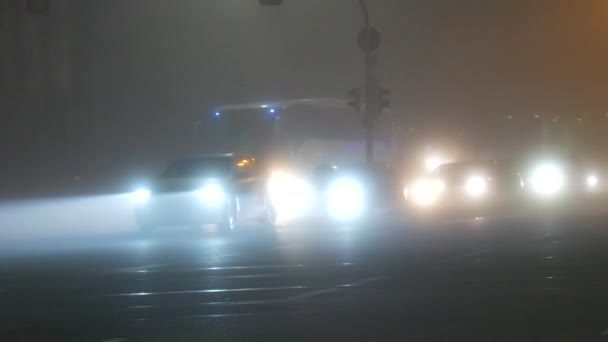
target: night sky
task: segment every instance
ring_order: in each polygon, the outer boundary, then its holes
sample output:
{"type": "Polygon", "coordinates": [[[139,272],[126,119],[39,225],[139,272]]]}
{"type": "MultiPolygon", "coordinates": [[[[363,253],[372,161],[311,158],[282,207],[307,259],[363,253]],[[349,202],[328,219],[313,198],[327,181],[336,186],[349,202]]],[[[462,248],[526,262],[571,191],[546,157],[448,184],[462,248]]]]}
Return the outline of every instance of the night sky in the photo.
{"type": "MultiPolygon", "coordinates": [[[[192,151],[189,132],[192,123],[219,104],[308,97],[342,97],[360,81],[362,57],[355,43],[355,36],[363,21],[355,0],[285,0],[282,7],[259,7],[254,0],[103,0],[51,0],[51,12],[57,8],[68,9],[64,27],[68,90],[45,88],[34,94],[23,83],[28,63],[22,53],[27,43],[7,45],[4,70],[13,70],[2,81],[2,108],[5,124],[1,126],[4,193],[32,192],[50,184],[61,186],[74,177],[109,183],[146,174],[168,159],[192,151]]],[[[378,56],[381,81],[392,90],[392,111],[405,125],[446,127],[450,124],[473,125],[491,116],[530,116],[536,113],[566,117],[599,117],[608,112],[608,62],[608,2],[601,0],[491,1],[475,0],[369,0],[372,23],[384,34],[378,56]]],[[[2,15],[13,17],[15,0],[7,0],[2,15]]],[[[0,28],[4,40],[14,29],[10,22],[0,28]]]]}

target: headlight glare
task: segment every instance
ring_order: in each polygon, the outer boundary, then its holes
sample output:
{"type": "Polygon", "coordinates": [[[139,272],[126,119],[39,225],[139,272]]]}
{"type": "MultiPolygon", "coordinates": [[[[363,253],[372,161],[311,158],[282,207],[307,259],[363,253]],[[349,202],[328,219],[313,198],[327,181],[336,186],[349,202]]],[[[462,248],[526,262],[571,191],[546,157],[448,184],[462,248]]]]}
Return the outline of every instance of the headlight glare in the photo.
{"type": "Polygon", "coordinates": [[[423,207],[433,205],[431,204],[435,203],[440,193],[445,189],[445,185],[442,181],[438,180],[428,180],[425,179],[414,182],[407,193],[409,198],[416,204],[423,207]]]}
{"type": "Polygon", "coordinates": [[[196,194],[203,203],[205,205],[213,207],[217,207],[223,204],[226,198],[226,195],[223,189],[219,184],[215,183],[208,183],[210,184],[205,184],[202,188],[197,191],[196,194]]]}
{"type": "Polygon", "coordinates": [[[479,197],[485,194],[487,190],[487,180],[481,176],[475,175],[469,177],[466,181],[465,186],[465,190],[470,196],[475,197],[479,197]]]}
{"type": "Polygon", "coordinates": [[[365,196],[362,184],[357,180],[349,178],[340,178],[331,183],[327,192],[327,209],[330,217],[337,220],[344,221],[352,220],[362,215],[365,204],[365,196]]]}
{"type": "Polygon", "coordinates": [[[268,184],[268,189],[271,202],[276,211],[278,216],[291,219],[303,216],[311,207],[313,202],[313,190],[311,185],[304,180],[286,173],[273,173],[268,184]]]}
{"type": "Polygon", "coordinates": [[[144,188],[140,188],[131,193],[131,198],[134,203],[138,203],[139,204],[147,202],[150,198],[152,193],[148,190],[144,188]]]}
{"type": "Polygon", "coordinates": [[[563,188],[565,181],[563,172],[557,165],[549,164],[543,164],[533,170],[530,180],[530,185],[535,192],[541,195],[553,195],[559,192],[563,188]]]}
{"type": "Polygon", "coordinates": [[[599,181],[598,177],[596,175],[592,174],[586,176],[586,184],[588,189],[593,189],[597,188],[599,181]]]}

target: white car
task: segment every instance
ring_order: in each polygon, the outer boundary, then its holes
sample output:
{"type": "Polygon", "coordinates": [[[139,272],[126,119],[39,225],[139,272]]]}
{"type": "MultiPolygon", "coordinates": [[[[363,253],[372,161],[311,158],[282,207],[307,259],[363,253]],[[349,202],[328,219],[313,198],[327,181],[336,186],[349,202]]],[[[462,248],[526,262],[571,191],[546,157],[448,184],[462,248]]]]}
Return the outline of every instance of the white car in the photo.
{"type": "Polygon", "coordinates": [[[274,222],[274,212],[267,199],[265,188],[266,180],[258,175],[255,158],[238,158],[231,154],[221,154],[175,160],[169,164],[159,178],[147,186],[136,189],[131,195],[135,206],[135,218],[138,225],[142,230],[149,230],[159,226],[185,225],[190,226],[200,226],[204,224],[216,224],[220,231],[230,231],[234,229],[237,222],[243,219],[253,218],[270,223],[274,222]]]}

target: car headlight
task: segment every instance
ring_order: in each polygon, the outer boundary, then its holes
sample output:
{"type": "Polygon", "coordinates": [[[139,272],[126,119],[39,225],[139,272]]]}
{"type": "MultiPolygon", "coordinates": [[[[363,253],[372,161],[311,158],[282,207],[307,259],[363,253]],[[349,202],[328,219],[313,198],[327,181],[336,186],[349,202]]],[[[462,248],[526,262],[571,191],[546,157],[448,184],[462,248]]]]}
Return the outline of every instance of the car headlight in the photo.
{"type": "Polygon", "coordinates": [[[148,190],[143,188],[140,188],[131,193],[131,199],[134,203],[138,203],[139,204],[147,202],[150,198],[152,193],[148,190]]]}
{"type": "Polygon", "coordinates": [[[430,156],[425,160],[424,164],[427,171],[432,172],[442,164],[444,163],[442,159],[436,156],[430,156]]]}
{"type": "Polygon", "coordinates": [[[585,181],[588,189],[593,189],[597,188],[598,184],[599,184],[599,180],[597,176],[593,174],[588,174],[585,181]]]}
{"type": "Polygon", "coordinates": [[[473,197],[479,197],[483,195],[487,192],[487,180],[481,176],[475,175],[468,178],[465,183],[465,190],[467,194],[473,197]]]}
{"type": "Polygon", "coordinates": [[[223,188],[219,184],[215,183],[207,183],[203,187],[196,191],[196,194],[205,206],[216,207],[221,206],[225,202],[226,198],[226,194],[223,188]]]}
{"type": "Polygon", "coordinates": [[[358,180],[347,178],[342,178],[336,180],[331,183],[327,191],[327,208],[329,216],[334,219],[345,221],[355,219],[361,215],[364,209],[365,203],[365,196],[362,184],[358,180]]]}
{"type": "Polygon", "coordinates": [[[543,164],[534,169],[531,175],[530,182],[533,191],[541,195],[553,195],[559,192],[563,188],[565,181],[563,170],[556,165],[550,164],[543,164]]]}
{"type": "Polygon", "coordinates": [[[313,201],[313,190],[311,185],[303,179],[286,173],[273,173],[270,179],[268,189],[271,202],[278,216],[285,218],[296,218],[303,215],[311,208],[313,201]]]}
{"type": "Polygon", "coordinates": [[[404,194],[407,193],[408,199],[410,199],[416,204],[424,207],[429,206],[436,202],[438,198],[440,193],[445,189],[445,185],[442,181],[438,180],[420,180],[413,183],[410,189],[404,190],[404,194]]]}

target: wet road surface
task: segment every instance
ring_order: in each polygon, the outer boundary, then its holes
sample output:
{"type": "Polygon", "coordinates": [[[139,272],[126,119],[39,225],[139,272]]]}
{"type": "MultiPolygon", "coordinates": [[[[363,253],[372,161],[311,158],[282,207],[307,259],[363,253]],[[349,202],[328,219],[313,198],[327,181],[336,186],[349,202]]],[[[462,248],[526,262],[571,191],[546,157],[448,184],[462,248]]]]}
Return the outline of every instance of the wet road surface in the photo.
{"type": "Polygon", "coordinates": [[[0,266],[0,295],[3,337],[30,340],[94,341],[121,340],[135,341],[200,340],[381,340],[385,339],[432,340],[600,340],[608,338],[608,229],[605,219],[593,218],[493,219],[483,218],[450,220],[428,223],[389,219],[355,225],[332,225],[322,222],[312,222],[272,229],[245,227],[228,235],[219,234],[211,227],[196,229],[164,229],[144,235],[132,230],[111,228],[112,234],[51,237],[29,244],[26,252],[19,253],[14,241],[7,245],[0,266]]]}

